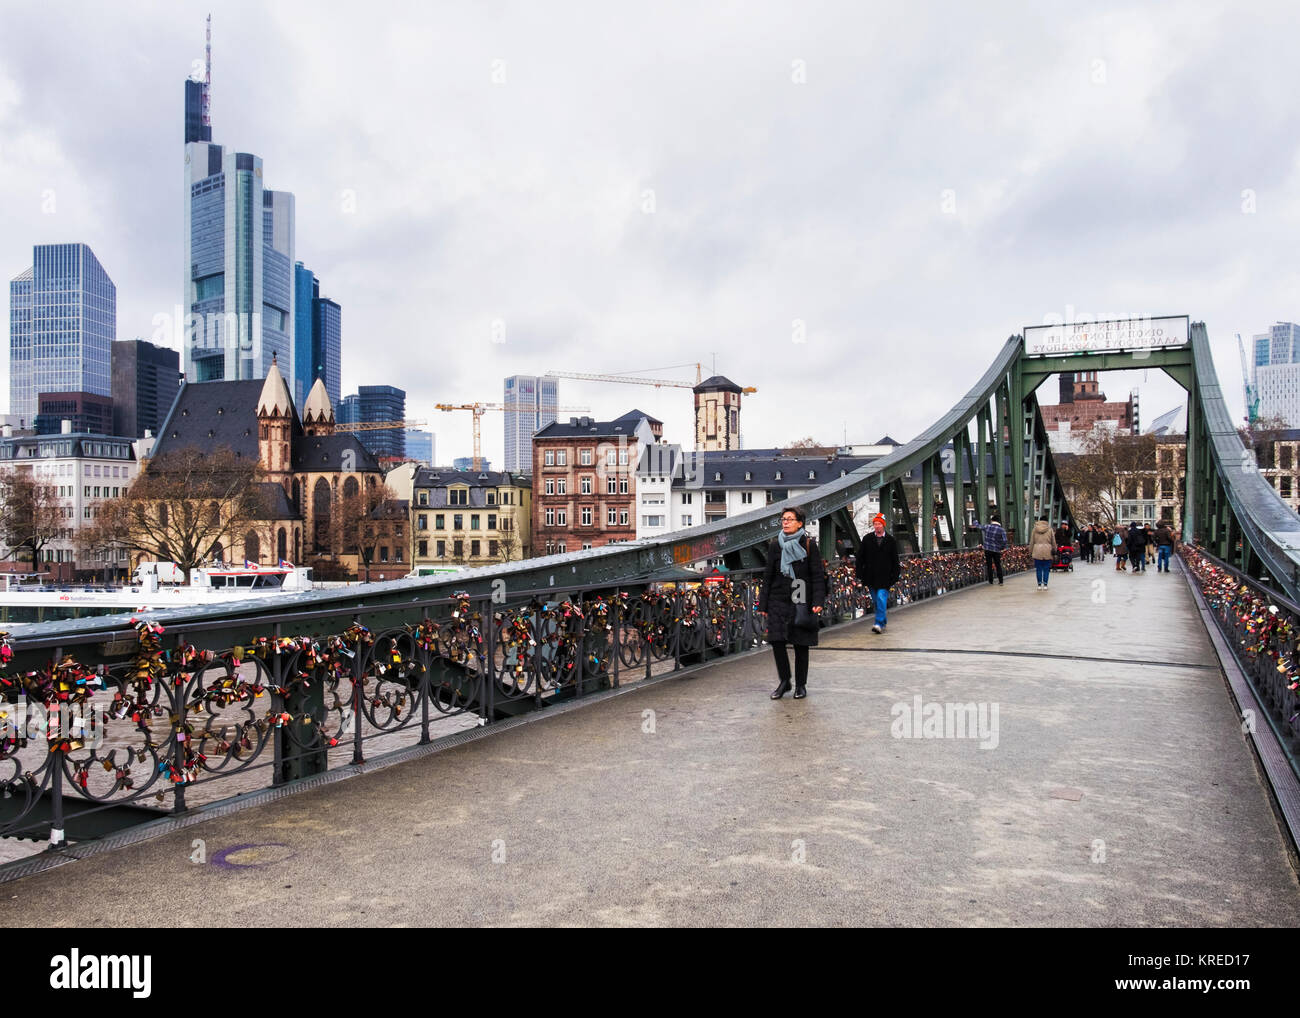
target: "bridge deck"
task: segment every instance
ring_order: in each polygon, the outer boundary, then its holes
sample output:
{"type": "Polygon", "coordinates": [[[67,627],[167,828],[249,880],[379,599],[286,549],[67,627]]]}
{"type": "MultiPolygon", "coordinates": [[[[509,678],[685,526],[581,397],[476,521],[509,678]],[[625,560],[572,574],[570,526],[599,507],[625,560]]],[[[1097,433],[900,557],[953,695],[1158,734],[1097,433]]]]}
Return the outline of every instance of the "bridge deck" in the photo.
{"type": "Polygon", "coordinates": [[[884,638],[858,624],[827,634],[813,656],[808,700],[773,703],[770,652],[747,656],[348,781],[283,799],[8,883],[0,917],[11,925],[173,925],[187,918],[205,925],[514,924],[1300,925],[1300,893],[1264,789],[1182,576],[1116,574],[1109,562],[1054,576],[1046,593],[1025,575],[895,613],[884,638]],[[968,738],[894,738],[895,704],[913,705],[921,701],[998,705],[996,747],[968,738]],[[190,863],[195,838],[205,841],[207,863],[190,863]]]}

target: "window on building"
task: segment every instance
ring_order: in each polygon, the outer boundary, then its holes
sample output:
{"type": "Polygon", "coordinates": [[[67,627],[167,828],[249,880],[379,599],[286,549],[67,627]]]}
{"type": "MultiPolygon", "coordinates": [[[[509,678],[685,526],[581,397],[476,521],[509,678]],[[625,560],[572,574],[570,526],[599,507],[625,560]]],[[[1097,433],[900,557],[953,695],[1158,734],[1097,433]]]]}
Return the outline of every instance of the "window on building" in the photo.
{"type": "Polygon", "coordinates": [[[687,527],[693,526],[693,517],[690,515],[682,515],[682,526],[687,527]]]}
{"type": "Polygon", "coordinates": [[[498,541],[492,538],[489,542],[489,557],[498,557],[499,553],[499,548],[498,541]]]}
{"type": "Polygon", "coordinates": [[[446,540],[436,540],[436,553],[437,557],[445,557],[446,553],[446,540]]]}
{"type": "Polygon", "coordinates": [[[752,471],[744,471],[744,481],[752,481],[752,471]]]}
{"type": "Polygon", "coordinates": [[[394,549],[394,561],[397,563],[403,563],[403,550],[401,546],[396,546],[394,549]]]}
{"type": "Polygon", "coordinates": [[[643,515],[641,518],[643,527],[659,527],[663,526],[663,521],[664,517],[661,515],[643,515]]]}
{"type": "Polygon", "coordinates": [[[611,448],[606,450],[606,466],[615,466],[617,463],[617,450],[611,448]]]}
{"type": "Polygon", "coordinates": [[[1290,498],[1292,494],[1292,479],[1290,475],[1285,475],[1280,478],[1279,489],[1279,494],[1284,498],[1290,498]]]}
{"type": "Polygon", "coordinates": [[[475,513],[470,515],[470,529],[475,530],[480,530],[480,514],[475,513]]]}
{"type": "Polygon", "coordinates": [[[441,530],[445,529],[445,514],[435,514],[435,530],[441,530]]]}
{"type": "Polygon", "coordinates": [[[468,505],[468,488],[453,488],[448,490],[448,504],[453,506],[457,505],[464,506],[468,505]]]}
{"type": "Polygon", "coordinates": [[[561,541],[557,543],[556,548],[557,553],[564,554],[567,550],[567,545],[565,541],[561,541]]]}
{"type": "Polygon", "coordinates": [[[629,490],[628,485],[628,478],[626,476],[619,478],[619,494],[628,494],[629,490]]]}
{"type": "Polygon", "coordinates": [[[497,516],[494,512],[487,514],[487,530],[495,530],[497,523],[497,516]]]}
{"type": "Polygon", "coordinates": [[[626,448],[620,448],[618,455],[618,462],[620,466],[627,466],[629,463],[629,450],[626,448]]]}
{"type": "Polygon", "coordinates": [[[567,526],[567,509],[558,509],[556,512],[556,526],[567,526]]]}
{"type": "Polygon", "coordinates": [[[581,494],[586,495],[591,495],[593,492],[593,478],[589,476],[583,476],[581,479],[581,494]]]}
{"type": "Polygon", "coordinates": [[[453,531],[459,531],[464,529],[464,518],[463,514],[456,513],[458,514],[453,514],[453,531]]]}
{"type": "Polygon", "coordinates": [[[782,480],[782,471],[778,470],[774,474],[774,479],[778,481],[782,480]]]}
{"type": "Polygon", "coordinates": [[[486,505],[495,505],[497,500],[496,493],[494,490],[489,490],[486,494],[486,505]]]}
{"type": "Polygon", "coordinates": [[[421,558],[427,557],[428,553],[428,540],[421,540],[417,542],[417,556],[421,558]]]}
{"type": "Polygon", "coordinates": [[[545,509],[544,517],[546,526],[555,526],[555,510],[549,507],[545,509]]]}
{"type": "Polygon", "coordinates": [[[567,465],[567,450],[561,449],[556,451],[556,466],[562,466],[567,465]]]}
{"type": "Polygon", "coordinates": [[[544,465],[549,466],[554,465],[555,459],[553,450],[546,450],[544,453],[544,465]]]}
{"type": "Polygon", "coordinates": [[[580,451],[580,464],[585,466],[587,465],[591,465],[593,460],[592,450],[589,448],[585,448],[580,451]]]}
{"type": "Polygon", "coordinates": [[[471,557],[480,557],[480,552],[481,542],[478,540],[471,540],[471,557]]]}
{"type": "Polygon", "coordinates": [[[546,495],[554,495],[554,479],[546,479],[544,485],[544,491],[546,495]]]}
{"type": "Polygon", "coordinates": [[[714,471],[714,479],[716,483],[722,481],[722,476],[721,472],[714,471]]]}
{"type": "Polygon", "coordinates": [[[581,525],[586,526],[592,526],[592,507],[588,506],[581,507],[581,525]]]}
{"type": "Polygon", "coordinates": [[[617,494],[617,480],[614,476],[607,477],[607,494],[617,494]]]}
{"type": "Polygon", "coordinates": [[[419,514],[417,517],[417,529],[422,530],[428,530],[427,519],[427,514],[419,514]]]}
{"type": "Polygon", "coordinates": [[[617,510],[610,507],[607,511],[607,525],[616,525],[617,521],[617,510]]]}
{"type": "Polygon", "coordinates": [[[1288,470],[1292,469],[1292,447],[1289,445],[1282,445],[1279,450],[1279,467],[1284,470],[1288,470]]]}
{"type": "Polygon", "coordinates": [[[388,546],[381,546],[379,550],[380,553],[379,558],[380,563],[387,563],[389,560],[389,550],[388,546]]]}
{"type": "Polygon", "coordinates": [[[629,526],[629,511],[625,509],[619,511],[619,525],[624,526],[629,526]]]}
{"type": "Polygon", "coordinates": [[[686,505],[692,504],[692,493],[688,492],[681,493],[681,504],[686,505]]]}
{"type": "Polygon", "coordinates": [[[563,478],[556,479],[556,495],[567,495],[567,479],[563,478]]]}
{"type": "Polygon", "coordinates": [[[462,558],[464,554],[464,541],[459,539],[453,540],[453,553],[455,558],[462,558]]]}
{"type": "Polygon", "coordinates": [[[752,504],[753,500],[753,492],[741,492],[741,500],[742,504],[752,504]]]}

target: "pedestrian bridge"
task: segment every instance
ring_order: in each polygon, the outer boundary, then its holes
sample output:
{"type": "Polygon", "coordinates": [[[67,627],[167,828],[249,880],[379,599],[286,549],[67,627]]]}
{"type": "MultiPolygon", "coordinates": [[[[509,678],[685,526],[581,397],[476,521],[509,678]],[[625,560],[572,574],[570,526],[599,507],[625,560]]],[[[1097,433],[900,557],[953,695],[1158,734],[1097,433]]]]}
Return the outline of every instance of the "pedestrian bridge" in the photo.
{"type": "MultiPolygon", "coordinates": [[[[447,902],[481,902],[479,912],[446,912],[447,921],[544,922],[543,908],[600,921],[755,921],[747,908],[769,907],[769,921],[1011,922],[1035,907],[1039,922],[1269,922],[1294,917],[1294,881],[1285,863],[1299,825],[1300,525],[1246,458],[1219,391],[1204,326],[1181,319],[1183,331],[1125,326],[1121,335],[1150,337],[1149,347],[1011,337],[967,396],[908,445],[803,497],[831,563],[829,616],[838,622],[814,654],[809,700],[772,702],[757,596],[764,551],[786,502],[663,538],[480,569],[449,579],[412,580],[211,608],[17,627],[0,644],[0,837],[52,850],[6,864],[0,876],[43,887],[51,866],[111,866],[101,851],[130,842],[142,856],[197,838],[192,875],[278,873],[325,864],[354,897],[332,903],[339,922],[388,901],[385,921],[403,921],[412,886],[352,881],[349,867],[436,853],[447,902]],[[1042,593],[1020,574],[990,589],[964,513],[1000,516],[1016,539],[1034,518],[1071,519],[1033,392],[1053,372],[1162,367],[1189,390],[1189,434],[1182,573],[1133,575],[1081,562],[1042,593]],[[835,554],[856,548],[850,505],[872,491],[911,554],[893,594],[902,607],[883,638],[855,621],[866,598],[835,554]],[[533,902],[515,865],[569,872],[577,882],[533,902]],[[682,565],[724,559],[727,582],[684,588],[682,565]],[[920,502],[909,505],[902,479],[920,475],[920,502]],[[477,870],[484,836],[495,868],[477,870]],[[1209,886],[1236,880],[1216,899],[1209,886]]],[[[1013,571],[1028,566],[1022,546],[1006,553],[1013,571]]]]}
{"type": "Polygon", "coordinates": [[[867,618],[827,630],[813,655],[807,700],[768,700],[775,679],[770,653],[763,649],[658,675],[627,675],[620,687],[313,778],[295,795],[280,787],[130,832],[11,865],[26,873],[7,884],[3,911],[9,924],[158,925],[174,922],[177,900],[203,901],[205,925],[283,925],[290,897],[293,923],[316,926],[466,924],[776,924],[1294,926],[1300,923],[1300,895],[1269,795],[1182,563],[1170,574],[1116,574],[1108,561],[1054,576],[1044,592],[1022,571],[999,587],[979,583],[894,610],[887,636],[872,636],[867,618]],[[123,895],[121,874],[137,874],[123,895]]]}

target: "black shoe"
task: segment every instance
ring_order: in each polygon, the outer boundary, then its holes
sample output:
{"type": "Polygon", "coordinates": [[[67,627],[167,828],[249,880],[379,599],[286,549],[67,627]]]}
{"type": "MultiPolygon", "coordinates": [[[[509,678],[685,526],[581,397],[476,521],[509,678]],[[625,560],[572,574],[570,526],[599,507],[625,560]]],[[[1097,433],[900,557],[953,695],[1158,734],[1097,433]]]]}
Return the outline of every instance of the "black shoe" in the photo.
{"type": "Polygon", "coordinates": [[[791,685],[789,679],[782,679],[778,687],[770,694],[770,698],[774,700],[779,700],[791,689],[791,685]]]}
{"type": "Polygon", "coordinates": [[[800,699],[805,698],[807,694],[806,690],[806,686],[796,686],[793,698],[796,699],[800,699]]]}
{"type": "Polygon", "coordinates": [[[999,578],[998,583],[999,585],[1003,585],[1003,580],[999,578]]]}

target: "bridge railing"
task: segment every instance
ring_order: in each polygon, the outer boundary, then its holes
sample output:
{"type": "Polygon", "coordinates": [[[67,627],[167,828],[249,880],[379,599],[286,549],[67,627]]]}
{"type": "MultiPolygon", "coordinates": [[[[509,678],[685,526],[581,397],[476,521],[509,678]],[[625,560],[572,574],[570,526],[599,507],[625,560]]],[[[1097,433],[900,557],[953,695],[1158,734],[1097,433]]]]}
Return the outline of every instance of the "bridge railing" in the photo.
{"type": "Polygon", "coordinates": [[[1300,777],[1300,624],[1300,605],[1202,549],[1184,544],[1182,554],[1214,618],[1241,669],[1267,713],[1267,723],[1272,726],[1294,772],[1300,777]]]}
{"type": "MultiPolygon", "coordinates": [[[[212,619],[169,631],[144,619],[107,636],[118,657],[88,667],[78,654],[105,661],[105,631],[33,641],[49,653],[45,667],[19,671],[7,636],[0,648],[0,836],[59,842],[89,838],[223,799],[362,762],[368,755],[431,742],[434,738],[761,645],[767,620],[757,612],[763,570],[744,570],[721,583],[551,587],[513,592],[508,596],[458,594],[448,597],[366,608],[341,621],[337,610],[270,612],[241,620],[240,645],[208,650],[230,624],[212,619]]],[[[894,603],[922,600],[984,580],[982,551],[953,551],[905,557],[894,603]]],[[[828,622],[858,618],[870,605],[847,560],[828,564],[828,622]]],[[[1007,572],[1029,567],[1024,548],[1004,555],[1007,572]]]]}

